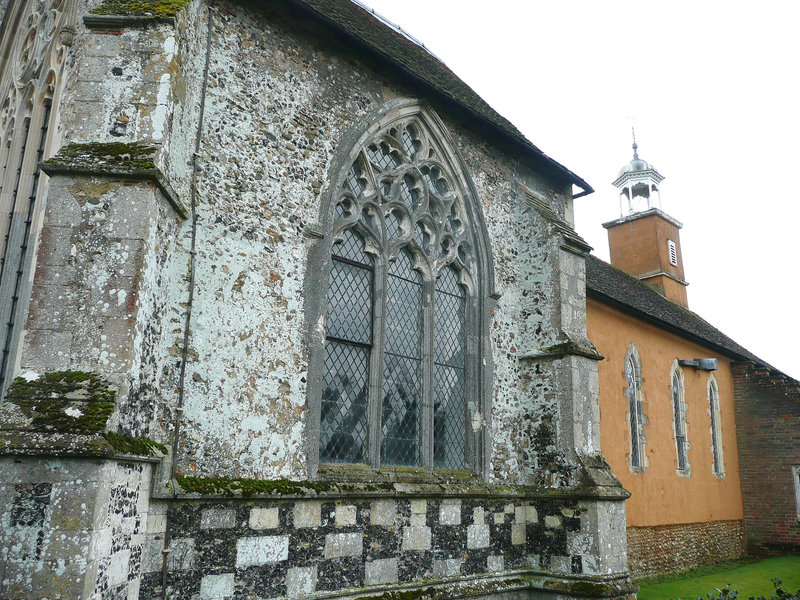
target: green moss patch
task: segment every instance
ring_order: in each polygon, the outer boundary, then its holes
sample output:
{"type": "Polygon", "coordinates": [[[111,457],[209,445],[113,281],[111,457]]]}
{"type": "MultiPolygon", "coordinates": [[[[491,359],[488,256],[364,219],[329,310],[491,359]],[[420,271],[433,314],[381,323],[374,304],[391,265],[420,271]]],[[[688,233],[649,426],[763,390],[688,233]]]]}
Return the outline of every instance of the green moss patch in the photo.
{"type": "Polygon", "coordinates": [[[129,16],[167,18],[174,17],[177,13],[188,5],[191,0],[106,0],[92,10],[90,14],[108,16],[129,16]]]}
{"type": "Polygon", "coordinates": [[[104,143],[70,144],[61,148],[57,155],[42,164],[48,166],[63,163],[103,163],[121,167],[136,169],[156,169],[153,159],[157,148],[145,144],[112,142],[104,143]]]}
{"type": "Polygon", "coordinates": [[[6,397],[8,401],[19,406],[26,415],[32,419],[30,425],[32,429],[52,432],[85,435],[96,433],[104,428],[114,409],[115,391],[95,373],[68,370],[45,373],[35,381],[17,377],[8,390],[6,397]]]}
{"type": "Polygon", "coordinates": [[[177,477],[178,483],[185,492],[192,493],[223,495],[236,495],[249,496],[263,494],[275,494],[282,495],[305,494],[310,491],[325,492],[333,489],[333,484],[326,482],[292,481],[284,479],[274,480],[258,480],[243,478],[214,478],[192,477],[177,477]]]}
{"type": "Polygon", "coordinates": [[[151,456],[156,457],[165,455],[169,452],[166,446],[147,438],[138,438],[126,435],[109,432],[105,432],[102,434],[105,439],[116,451],[126,454],[133,454],[143,456],[151,456]]]}

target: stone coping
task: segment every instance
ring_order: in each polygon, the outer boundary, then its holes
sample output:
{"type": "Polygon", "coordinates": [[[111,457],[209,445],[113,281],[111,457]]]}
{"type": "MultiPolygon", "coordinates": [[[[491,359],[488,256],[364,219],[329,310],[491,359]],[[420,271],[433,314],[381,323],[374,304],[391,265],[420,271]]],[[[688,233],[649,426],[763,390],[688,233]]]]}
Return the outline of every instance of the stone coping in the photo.
{"type": "Polygon", "coordinates": [[[419,482],[349,482],[325,480],[315,481],[263,480],[190,477],[177,477],[178,493],[170,493],[172,486],[169,482],[163,489],[154,489],[153,498],[176,500],[256,500],[260,499],[279,500],[357,498],[489,498],[564,500],[624,500],[630,495],[626,490],[612,481],[606,482],[587,481],[585,484],[567,488],[545,488],[533,486],[511,486],[498,484],[453,482],[427,483],[419,482]]]}
{"type": "Polygon", "coordinates": [[[40,168],[50,176],[59,175],[82,175],[116,177],[138,180],[149,180],[155,183],[181,218],[188,218],[188,210],[181,202],[178,196],[154,161],[157,151],[156,147],[138,143],[112,143],[77,143],[63,146],[55,156],[40,163],[40,168]]]}

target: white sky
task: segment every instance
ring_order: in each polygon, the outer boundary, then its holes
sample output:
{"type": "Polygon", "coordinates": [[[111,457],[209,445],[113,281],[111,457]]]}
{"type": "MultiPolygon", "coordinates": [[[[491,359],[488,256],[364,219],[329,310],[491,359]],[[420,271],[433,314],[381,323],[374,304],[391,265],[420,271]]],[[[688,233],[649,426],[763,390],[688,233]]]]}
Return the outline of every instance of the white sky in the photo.
{"type": "Polygon", "coordinates": [[[608,260],[607,236],[600,224],[619,217],[618,195],[611,184],[620,168],[632,158],[631,125],[635,125],[640,157],[652,163],[666,179],[660,189],[664,211],[683,223],[681,242],[690,308],[758,356],[795,378],[800,378],[800,323],[797,300],[800,276],[796,238],[800,235],[800,66],[800,3],[792,0],[666,2],[574,0],[363,0],[368,5],[421,41],[494,108],[517,126],[536,146],[590,183],[596,192],[576,201],[576,228],[601,258],[608,260]]]}

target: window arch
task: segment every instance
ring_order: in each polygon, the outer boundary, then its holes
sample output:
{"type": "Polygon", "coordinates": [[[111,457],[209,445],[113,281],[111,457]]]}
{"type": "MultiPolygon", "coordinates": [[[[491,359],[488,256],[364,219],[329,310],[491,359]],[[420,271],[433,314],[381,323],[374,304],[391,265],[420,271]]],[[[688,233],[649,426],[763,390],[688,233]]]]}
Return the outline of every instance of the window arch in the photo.
{"type": "Polygon", "coordinates": [[[644,421],[641,385],[641,362],[638,351],[635,345],[631,343],[625,356],[624,371],[626,382],[625,396],[628,402],[628,417],[631,440],[630,466],[632,470],[643,471],[646,464],[646,458],[644,452],[645,439],[644,434],[644,421]]]}
{"type": "Polygon", "coordinates": [[[684,377],[682,371],[676,361],[672,368],[671,377],[671,401],[673,412],[673,421],[677,458],[677,469],[680,475],[689,475],[688,448],[686,418],[686,407],[684,395],[684,377]]]}
{"type": "Polygon", "coordinates": [[[323,232],[315,260],[327,275],[327,291],[319,301],[318,340],[312,339],[311,369],[321,369],[319,385],[309,385],[310,407],[318,407],[317,448],[309,447],[312,463],[364,463],[369,465],[481,470],[486,440],[488,347],[484,334],[492,262],[472,184],[462,163],[450,149],[444,127],[435,115],[412,100],[388,102],[376,119],[340,159],[322,215],[323,232]]]}
{"type": "Polygon", "coordinates": [[[718,386],[714,376],[711,374],[708,381],[707,392],[709,407],[711,443],[713,473],[719,477],[724,476],[724,465],[722,447],[720,415],[719,395],[718,386]]]}

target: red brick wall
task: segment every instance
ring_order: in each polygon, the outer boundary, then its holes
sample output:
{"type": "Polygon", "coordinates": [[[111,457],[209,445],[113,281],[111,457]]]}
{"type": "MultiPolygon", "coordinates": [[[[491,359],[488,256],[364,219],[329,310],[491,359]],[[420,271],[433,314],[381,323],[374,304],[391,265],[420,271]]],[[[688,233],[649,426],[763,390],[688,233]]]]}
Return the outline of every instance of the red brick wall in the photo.
{"type": "Polygon", "coordinates": [[[633,578],[648,577],[678,571],[740,557],[744,551],[744,530],[742,521],[736,520],[644,527],[628,527],[627,532],[628,556],[629,569],[633,578]]]}
{"type": "Polygon", "coordinates": [[[734,386],[734,398],[741,485],[748,550],[756,552],[760,550],[800,548],[800,524],[798,520],[796,498],[791,466],[800,464],[800,390],[785,379],[776,377],[767,370],[759,370],[749,363],[740,363],[733,366],[734,386]]]}

